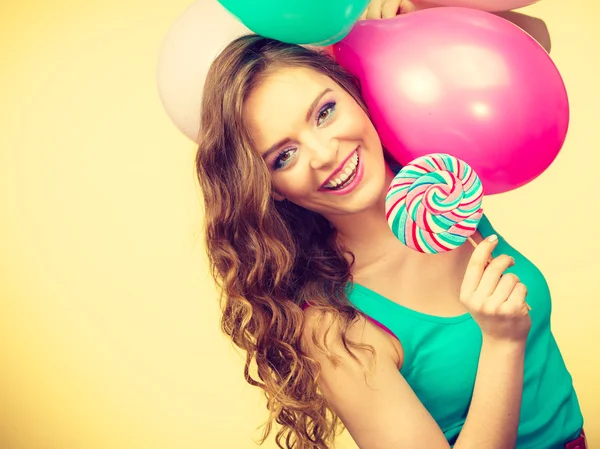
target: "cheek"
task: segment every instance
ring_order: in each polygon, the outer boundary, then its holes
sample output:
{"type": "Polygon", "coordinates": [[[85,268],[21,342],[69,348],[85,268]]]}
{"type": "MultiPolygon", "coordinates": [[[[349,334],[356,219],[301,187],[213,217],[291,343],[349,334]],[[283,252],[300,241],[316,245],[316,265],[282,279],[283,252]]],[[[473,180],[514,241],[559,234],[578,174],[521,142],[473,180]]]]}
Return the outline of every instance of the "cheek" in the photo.
{"type": "Polygon", "coordinates": [[[373,125],[369,118],[363,110],[356,103],[349,112],[348,116],[349,118],[349,124],[355,132],[360,134],[364,139],[372,139],[374,135],[377,138],[376,132],[373,125]]]}
{"type": "Polygon", "coordinates": [[[379,136],[374,126],[368,116],[361,110],[362,114],[361,119],[357,125],[357,126],[361,131],[363,139],[368,147],[374,150],[381,148],[381,144],[379,136]]]}
{"type": "Polygon", "coordinates": [[[315,190],[314,180],[311,177],[309,172],[304,167],[298,166],[298,164],[292,169],[279,173],[273,177],[273,183],[275,188],[288,199],[293,201],[294,199],[304,197],[315,190]]]}

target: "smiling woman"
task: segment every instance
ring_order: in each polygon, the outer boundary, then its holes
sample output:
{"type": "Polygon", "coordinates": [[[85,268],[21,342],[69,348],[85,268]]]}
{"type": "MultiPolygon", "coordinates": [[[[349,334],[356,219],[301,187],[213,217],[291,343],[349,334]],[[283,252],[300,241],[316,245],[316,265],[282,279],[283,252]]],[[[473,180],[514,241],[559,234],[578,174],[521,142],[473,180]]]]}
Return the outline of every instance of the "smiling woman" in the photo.
{"type": "Polygon", "coordinates": [[[274,188],[278,193],[276,199],[280,201],[286,199],[302,207],[319,213],[333,223],[335,215],[359,212],[372,204],[380,195],[385,186],[385,168],[382,148],[376,132],[367,114],[348,92],[324,74],[302,67],[284,67],[265,75],[264,80],[249,95],[244,106],[244,116],[254,147],[258,149],[270,169],[274,188]],[[355,190],[360,181],[361,188],[355,190]],[[266,151],[259,150],[268,147],[266,151]]]}
{"type": "Polygon", "coordinates": [[[281,425],[276,438],[280,448],[325,449],[331,446],[341,420],[361,449],[479,447],[491,448],[560,448],[581,434],[583,421],[572,382],[550,330],[550,297],[545,279],[536,267],[496,234],[486,218],[474,238],[480,243],[474,251],[468,244],[443,254],[421,254],[402,245],[389,228],[385,215],[385,195],[395,173],[362,100],[358,82],[329,57],[305,48],[250,34],[235,40],[217,58],[208,73],[201,111],[201,133],[196,162],[205,205],[206,245],[215,280],[222,289],[222,329],[246,354],[245,380],[265,391],[269,413],[264,439],[275,422],[281,425]],[[534,308],[531,317],[525,304],[526,295],[534,308]]]}

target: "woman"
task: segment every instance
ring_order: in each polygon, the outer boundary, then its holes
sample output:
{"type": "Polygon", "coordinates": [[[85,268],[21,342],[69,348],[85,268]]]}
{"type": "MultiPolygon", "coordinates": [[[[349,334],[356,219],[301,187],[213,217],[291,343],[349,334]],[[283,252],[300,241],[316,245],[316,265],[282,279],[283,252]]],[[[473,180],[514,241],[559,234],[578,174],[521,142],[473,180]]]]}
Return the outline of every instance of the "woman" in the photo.
{"type": "Polygon", "coordinates": [[[480,243],[476,249],[466,245],[445,254],[425,255],[404,247],[393,235],[385,219],[384,197],[394,173],[360,95],[358,83],[328,56],[300,47],[252,35],[234,40],[215,61],[208,74],[203,98],[197,170],[205,201],[206,243],[214,277],[222,289],[222,329],[247,353],[245,376],[248,382],[264,389],[270,413],[263,440],[270,432],[274,421],[281,425],[276,439],[280,448],[327,448],[333,442],[340,419],[361,449],[434,448],[561,448],[581,434],[583,422],[572,383],[550,330],[550,296],[542,273],[495,232],[485,216],[474,239],[480,243]],[[533,308],[530,317],[524,297],[533,308]]]}

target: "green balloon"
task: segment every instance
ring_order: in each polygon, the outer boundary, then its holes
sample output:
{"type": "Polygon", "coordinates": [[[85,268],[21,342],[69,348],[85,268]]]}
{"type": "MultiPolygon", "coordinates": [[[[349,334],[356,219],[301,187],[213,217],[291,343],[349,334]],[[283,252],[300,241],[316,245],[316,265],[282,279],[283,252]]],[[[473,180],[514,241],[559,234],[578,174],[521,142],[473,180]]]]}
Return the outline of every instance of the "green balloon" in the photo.
{"type": "Polygon", "coordinates": [[[335,43],[344,38],[369,4],[369,0],[218,0],[224,7],[241,21],[244,25],[255,33],[289,43],[301,44],[328,45],[335,43]]]}

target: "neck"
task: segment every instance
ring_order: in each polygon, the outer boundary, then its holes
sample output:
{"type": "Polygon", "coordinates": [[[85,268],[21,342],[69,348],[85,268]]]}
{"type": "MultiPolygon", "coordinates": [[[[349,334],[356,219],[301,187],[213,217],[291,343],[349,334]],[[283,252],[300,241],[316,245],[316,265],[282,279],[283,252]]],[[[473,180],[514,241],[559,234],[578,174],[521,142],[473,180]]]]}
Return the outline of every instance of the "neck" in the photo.
{"type": "Polygon", "coordinates": [[[356,214],[343,216],[329,217],[331,222],[338,231],[338,237],[347,249],[353,253],[355,258],[354,272],[379,260],[395,252],[401,257],[410,250],[402,244],[392,232],[387,222],[385,214],[385,199],[387,192],[387,188],[391,183],[394,177],[394,173],[386,164],[385,177],[385,186],[377,203],[368,209],[356,214]]]}

